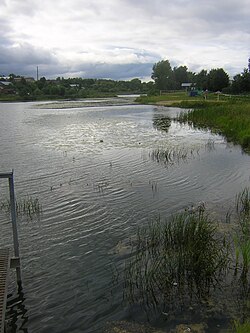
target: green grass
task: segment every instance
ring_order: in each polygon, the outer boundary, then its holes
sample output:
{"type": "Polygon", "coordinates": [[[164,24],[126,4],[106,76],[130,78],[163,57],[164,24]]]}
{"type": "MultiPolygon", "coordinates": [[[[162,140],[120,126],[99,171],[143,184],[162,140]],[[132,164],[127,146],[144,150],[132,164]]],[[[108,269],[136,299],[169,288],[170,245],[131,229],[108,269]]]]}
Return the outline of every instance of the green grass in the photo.
{"type": "Polygon", "coordinates": [[[159,148],[152,151],[149,154],[150,159],[159,163],[162,163],[166,165],[172,165],[175,163],[179,164],[178,163],[182,161],[186,161],[188,159],[197,155],[199,150],[197,149],[193,149],[191,148],[189,149],[185,147],[169,147],[167,148],[159,148]]]}
{"type": "Polygon", "coordinates": [[[250,331],[250,322],[248,321],[247,321],[243,323],[238,322],[240,321],[235,321],[233,326],[233,331],[231,332],[236,333],[249,333],[250,331]]]}
{"type": "Polygon", "coordinates": [[[212,287],[216,285],[227,268],[228,262],[228,248],[225,244],[224,240],[218,236],[216,227],[202,211],[194,213],[187,213],[179,214],[164,223],[159,222],[155,222],[150,225],[148,229],[139,229],[136,241],[135,255],[127,265],[125,269],[125,297],[130,303],[138,302],[149,307],[152,306],[156,307],[173,301],[178,303],[178,299],[188,298],[190,300],[194,297],[200,300],[208,296],[212,287]]]}
{"type": "Polygon", "coordinates": [[[208,95],[206,101],[203,96],[190,97],[187,92],[183,91],[178,92],[168,93],[162,95],[152,96],[141,96],[136,99],[136,102],[143,104],[159,104],[169,106],[183,107],[187,108],[194,107],[204,107],[211,104],[221,104],[231,98],[229,97],[231,96],[222,95],[220,96],[218,101],[218,97],[216,94],[212,93],[208,95]]]}
{"type": "Polygon", "coordinates": [[[248,188],[247,187],[236,196],[236,211],[238,219],[237,218],[238,225],[238,229],[234,236],[234,240],[236,257],[236,263],[235,272],[237,273],[239,267],[241,267],[241,277],[243,280],[243,282],[247,282],[247,276],[249,271],[250,265],[250,192],[248,188]]]}
{"type": "Polygon", "coordinates": [[[213,132],[218,133],[226,137],[228,140],[241,145],[244,150],[249,151],[250,149],[250,101],[240,101],[232,100],[219,105],[217,104],[209,105],[204,108],[195,109],[187,113],[180,114],[177,120],[182,122],[186,122],[192,124],[196,127],[206,129],[211,129],[213,132]]]}
{"type": "Polygon", "coordinates": [[[187,113],[183,113],[178,117],[178,121],[190,123],[196,127],[205,129],[209,129],[226,137],[226,139],[242,146],[245,151],[250,151],[250,95],[240,95],[236,96],[224,95],[217,96],[216,94],[212,93],[209,94],[206,100],[201,96],[193,97],[189,97],[186,92],[175,92],[159,96],[140,96],[136,101],[143,104],[155,104],[167,106],[178,107],[189,109],[195,109],[187,113]]]}
{"type": "Polygon", "coordinates": [[[137,104],[138,103],[145,104],[155,104],[161,102],[168,104],[170,102],[179,102],[184,99],[184,100],[189,98],[186,92],[177,92],[173,93],[170,93],[162,95],[152,96],[141,96],[136,99],[137,104]]]}
{"type": "MultiPolygon", "coordinates": [[[[40,203],[38,198],[33,198],[29,196],[28,197],[21,199],[16,200],[16,212],[17,216],[20,215],[25,215],[31,218],[35,215],[39,215],[42,211],[42,207],[40,203]]],[[[11,209],[10,205],[10,201],[11,200],[7,199],[0,202],[0,210],[7,212],[5,213],[9,213],[11,209]]]]}
{"type": "Polygon", "coordinates": [[[249,208],[250,198],[250,190],[246,188],[236,195],[234,211],[234,223],[225,234],[218,228],[220,225],[211,220],[207,214],[203,205],[198,205],[196,209],[187,210],[163,221],[159,219],[150,223],[147,227],[139,227],[135,241],[134,239],[130,258],[126,262],[123,277],[125,300],[132,304],[140,305],[148,313],[163,313],[170,316],[177,314],[181,311],[188,311],[190,306],[204,313],[212,306],[218,303],[217,311],[226,305],[225,311],[229,311],[230,317],[240,319],[234,322],[230,332],[235,333],[241,333],[250,332],[249,311],[247,307],[249,296],[250,269],[250,212],[249,208]],[[228,305],[224,304],[224,300],[228,297],[229,293],[237,295],[237,309],[233,303],[233,299],[228,300],[228,305]],[[225,299],[221,293],[225,289],[225,299]]]}

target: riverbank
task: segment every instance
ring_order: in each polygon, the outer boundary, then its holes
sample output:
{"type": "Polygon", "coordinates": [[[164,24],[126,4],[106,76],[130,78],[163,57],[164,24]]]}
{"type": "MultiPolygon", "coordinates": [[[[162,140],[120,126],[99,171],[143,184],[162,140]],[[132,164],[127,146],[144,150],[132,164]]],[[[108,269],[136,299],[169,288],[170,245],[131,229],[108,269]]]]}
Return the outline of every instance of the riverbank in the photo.
{"type": "Polygon", "coordinates": [[[178,121],[192,124],[194,127],[208,129],[212,130],[212,132],[220,134],[226,137],[227,140],[236,144],[240,144],[245,151],[250,152],[250,97],[244,96],[235,96],[223,95],[209,94],[206,100],[202,97],[190,98],[186,93],[174,93],[160,96],[141,97],[136,100],[137,102],[145,104],[151,104],[184,108],[193,109],[187,113],[183,113],[178,117],[178,121]]]}

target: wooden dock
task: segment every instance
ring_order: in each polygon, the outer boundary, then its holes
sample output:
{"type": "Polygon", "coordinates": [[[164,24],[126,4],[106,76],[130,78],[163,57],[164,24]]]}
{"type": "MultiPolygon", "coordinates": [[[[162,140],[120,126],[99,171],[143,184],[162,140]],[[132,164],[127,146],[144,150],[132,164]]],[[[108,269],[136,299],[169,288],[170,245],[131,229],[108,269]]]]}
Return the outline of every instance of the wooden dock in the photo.
{"type": "Polygon", "coordinates": [[[0,249],[0,333],[4,333],[5,316],[6,308],[7,292],[10,263],[10,253],[8,248],[3,248],[5,249],[0,249]]]}

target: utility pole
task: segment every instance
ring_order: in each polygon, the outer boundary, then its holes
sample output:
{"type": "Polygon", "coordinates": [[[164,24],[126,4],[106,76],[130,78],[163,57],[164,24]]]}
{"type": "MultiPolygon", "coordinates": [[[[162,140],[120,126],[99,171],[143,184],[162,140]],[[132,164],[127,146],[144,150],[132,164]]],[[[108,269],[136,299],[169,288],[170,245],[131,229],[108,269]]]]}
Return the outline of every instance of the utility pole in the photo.
{"type": "Polygon", "coordinates": [[[38,67],[37,65],[37,67],[37,82],[39,78],[38,67]]]}

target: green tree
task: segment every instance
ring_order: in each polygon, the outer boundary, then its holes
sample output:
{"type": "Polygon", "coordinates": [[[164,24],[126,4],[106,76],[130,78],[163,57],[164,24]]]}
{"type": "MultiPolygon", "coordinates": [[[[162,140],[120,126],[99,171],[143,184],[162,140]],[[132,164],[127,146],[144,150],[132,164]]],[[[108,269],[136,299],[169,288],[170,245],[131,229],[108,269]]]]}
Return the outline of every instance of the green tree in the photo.
{"type": "Polygon", "coordinates": [[[37,86],[40,90],[46,87],[47,83],[46,78],[45,77],[41,77],[39,81],[37,81],[37,86]]]}
{"type": "Polygon", "coordinates": [[[235,76],[232,83],[232,87],[231,88],[233,92],[237,93],[246,92],[250,92],[250,73],[248,69],[244,69],[242,73],[235,76]]]}
{"type": "Polygon", "coordinates": [[[137,78],[133,79],[129,82],[129,84],[131,91],[135,92],[139,92],[141,90],[142,86],[141,80],[137,78]]]}
{"type": "Polygon", "coordinates": [[[208,89],[212,91],[220,91],[224,88],[228,87],[229,85],[229,75],[221,68],[217,68],[219,69],[211,69],[208,75],[208,89]]]}
{"type": "Polygon", "coordinates": [[[208,89],[208,75],[207,70],[202,69],[199,73],[195,75],[194,80],[198,89],[202,89],[204,90],[208,89]]]}
{"type": "Polygon", "coordinates": [[[154,64],[152,73],[151,77],[155,82],[156,89],[163,90],[173,89],[173,73],[169,60],[163,60],[159,62],[154,64]]]}
{"type": "Polygon", "coordinates": [[[185,66],[181,66],[177,67],[174,67],[173,71],[173,75],[175,83],[175,89],[180,89],[182,83],[189,82],[188,72],[188,68],[185,66]]]}

